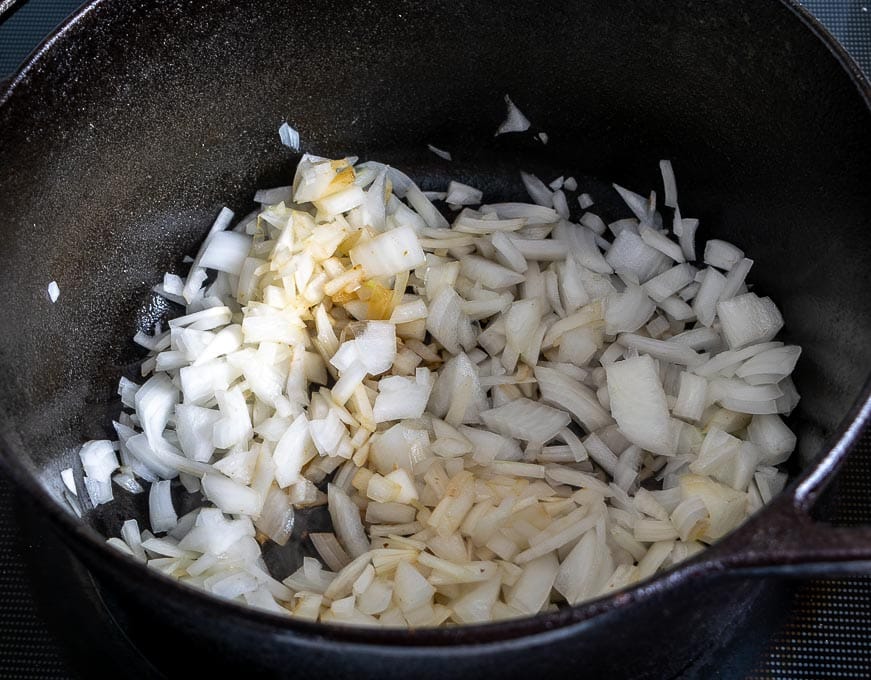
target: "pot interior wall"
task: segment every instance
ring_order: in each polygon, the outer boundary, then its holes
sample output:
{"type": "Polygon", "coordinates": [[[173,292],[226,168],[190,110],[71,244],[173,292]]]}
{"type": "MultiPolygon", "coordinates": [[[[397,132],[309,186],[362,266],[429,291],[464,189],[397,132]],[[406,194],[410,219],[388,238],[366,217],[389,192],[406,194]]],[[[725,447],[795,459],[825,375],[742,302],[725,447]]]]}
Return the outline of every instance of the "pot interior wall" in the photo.
{"type": "MultiPolygon", "coordinates": [[[[660,188],[657,161],[674,160],[684,216],[701,217],[700,240],[714,235],[732,240],[755,259],[751,282],[779,303],[787,321],[786,338],[805,347],[795,379],[803,396],[799,410],[805,458],[818,453],[822,437],[837,426],[860,393],[869,371],[865,345],[871,321],[867,263],[871,254],[871,118],[854,85],[825,47],[780,4],[729,0],[676,3],[615,1],[566,3],[546,13],[528,1],[361,3],[328,9],[316,2],[259,1],[255,8],[228,1],[161,3],[160,7],[107,1],[96,5],[31,69],[0,108],[0,283],[6,291],[0,340],[0,429],[10,451],[60,497],[59,469],[68,466],[79,442],[111,435],[110,420],[120,407],[114,391],[121,373],[131,374],[142,353],[129,339],[137,327],[147,327],[166,310],[148,293],[165,271],[183,272],[180,254],[193,251],[222,204],[244,215],[256,187],[287,184],[298,156],[278,144],[277,128],[285,119],[300,130],[304,150],[325,155],[353,154],[395,163],[430,188],[443,187],[449,177],[472,182],[494,199],[521,198],[518,169],[590,178],[608,219],[618,210],[604,182],[616,181],[643,193],[660,188]],[[493,138],[508,93],[549,138],[547,146],[529,136],[493,138]],[[448,164],[425,150],[427,142],[452,151],[456,161],[448,164]],[[52,306],[44,294],[49,280],[60,283],[61,299],[52,306]]],[[[89,516],[99,531],[115,532],[123,518],[143,511],[144,497],[89,516]]]]}

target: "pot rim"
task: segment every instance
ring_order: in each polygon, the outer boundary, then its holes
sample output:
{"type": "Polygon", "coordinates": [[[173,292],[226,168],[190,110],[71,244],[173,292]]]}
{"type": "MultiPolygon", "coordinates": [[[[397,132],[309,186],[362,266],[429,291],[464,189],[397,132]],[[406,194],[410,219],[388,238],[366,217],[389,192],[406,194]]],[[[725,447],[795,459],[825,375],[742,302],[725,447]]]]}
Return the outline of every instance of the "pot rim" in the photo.
{"type": "MultiPolygon", "coordinates": [[[[104,537],[75,517],[40,483],[33,467],[12,455],[15,445],[0,432],[0,460],[18,487],[26,490],[29,500],[48,516],[66,545],[100,576],[107,574],[140,589],[145,581],[152,596],[164,598],[171,606],[200,611],[204,617],[233,617],[266,634],[300,636],[314,643],[329,645],[338,643],[397,648],[450,646],[457,650],[487,644],[516,643],[519,637],[529,642],[566,634],[600,616],[619,611],[688,580],[702,578],[716,570],[722,540],[696,557],[630,587],[584,603],[549,613],[494,623],[423,629],[380,629],[305,621],[260,610],[234,602],[224,600],[151,569],[107,544],[104,537]]],[[[814,459],[779,496],[782,503],[804,504],[808,496],[816,493],[830,480],[867,423],[871,421],[871,380],[869,376],[852,407],[814,459]]],[[[778,0],[785,10],[791,11],[825,46],[851,79],[871,115],[871,83],[855,61],[825,27],[797,0],[778,0]]],[[[0,107],[6,104],[48,53],[92,13],[98,10],[107,0],[91,0],[82,6],[41,43],[12,78],[0,90],[0,107]]],[[[731,545],[752,531],[752,526],[765,522],[768,506],[727,536],[731,545]]]]}

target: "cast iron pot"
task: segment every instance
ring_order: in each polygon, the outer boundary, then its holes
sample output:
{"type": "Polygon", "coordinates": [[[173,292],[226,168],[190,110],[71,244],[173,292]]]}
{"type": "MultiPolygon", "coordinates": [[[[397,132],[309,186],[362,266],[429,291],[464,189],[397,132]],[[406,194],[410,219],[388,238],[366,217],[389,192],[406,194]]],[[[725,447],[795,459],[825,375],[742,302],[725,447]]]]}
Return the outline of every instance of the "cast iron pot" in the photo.
{"type": "MultiPolygon", "coordinates": [[[[857,572],[871,567],[871,531],[826,526],[811,519],[811,509],[870,415],[867,350],[871,317],[867,269],[871,251],[871,89],[842,49],[795,2],[770,0],[602,0],[568,3],[420,1],[336,3],[279,0],[130,2],[94,0],[50,38],[0,94],[0,283],[4,291],[0,329],[0,461],[92,572],[120,613],[127,633],[178,673],[217,670],[325,677],[442,677],[447,674],[668,677],[690,666],[760,610],[773,606],[778,582],[757,575],[857,572]],[[557,613],[494,625],[440,630],[378,631],[309,624],[242,608],[180,586],[125,558],[103,544],[129,515],[145,519],[144,498],[125,496],[78,521],[64,506],[59,472],[72,464],[81,441],[110,436],[109,420],[121,408],[114,391],[120,374],[133,375],[141,353],[128,338],[168,312],[148,292],[164,271],[182,271],[179,253],[192,252],[221,204],[246,213],[254,188],[286,183],[297,157],[277,143],[277,127],[286,119],[300,129],[305,150],[325,155],[355,154],[396,164],[431,189],[451,178],[471,181],[497,200],[522,196],[517,169],[615,181],[643,192],[656,186],[657,160],[670,157],[677,169],[683,213],[701,218],[700,239],[718,235],[735,242],[756,260],[750,281],[780,304],[787,322],[786,339],[805,348],[795,379],[803,398],[792,423],[801,437],[794,481],[767,509],[697,559],[626,591],[557,613]],[[507,92],[550,137],[547,147],[528,136],[493,138],[507,92]],[[427,142],[455,152],[450,165],[426,151],[427,142]],[[45,287],[54,278],[61,287],[59,303],[48,302],[45,287]]],[[[616,216],[616,204],[601,185],[590,179],[607,219],[616,216]]]]}

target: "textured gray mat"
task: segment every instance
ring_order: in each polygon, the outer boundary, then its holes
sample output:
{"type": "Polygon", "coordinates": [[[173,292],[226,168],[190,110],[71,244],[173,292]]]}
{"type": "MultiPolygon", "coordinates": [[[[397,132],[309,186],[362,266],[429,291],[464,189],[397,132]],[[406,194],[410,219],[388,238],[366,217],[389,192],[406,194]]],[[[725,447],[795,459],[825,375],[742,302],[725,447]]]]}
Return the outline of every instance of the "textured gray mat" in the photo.
{"type": "MultiPolygon", "coordinates": [[[[147,671],[136,670],[142,663],[119,635],[95,595],[73,596],[77,581],[74,565],[64,558],[57,564],[44,564],[55,549],[37,523],[22,530],[22,515],[28,512],[27,506],[17,501],[11,484],[0,476],[0,678],[50,678],[97,677],[120,672],[121,677],[146,677],[147,671]],[[53,568],[64,573],[69,581],[46,585],[53,568]],[[92,651],[88,650],[88,640],[94,641],[92,651]],[[52,596],[52,586],[62,595],[52,596]]],[[[821,678],[871,678],[871,576],[866,578],[807,582],[799,587],[786,623],[768,642],[763,654],[752,660],[749,680],[783,680],[821,678]]],[[[0,28],[0,80],[10,75],[38,43],[81,3],[77,0],[31,0],[0,28]]],[[[867,73],[871,73],[871,0],[805,0],[804,4],[831,30],[867,73]]],[[[869,523],[871,511],[871,433],[865,433],[833,495],[828,518],[845,525],[869,523]]],[[[749,666],[722,658],[722,670],[701,671],[707,677],[736,677],[731,668],[749,666]]],[[[731,652],[735,655],[749,654],[739,641],[731,652]]],[[[752,637],[753,630],[741,633],[752,637]]]]}

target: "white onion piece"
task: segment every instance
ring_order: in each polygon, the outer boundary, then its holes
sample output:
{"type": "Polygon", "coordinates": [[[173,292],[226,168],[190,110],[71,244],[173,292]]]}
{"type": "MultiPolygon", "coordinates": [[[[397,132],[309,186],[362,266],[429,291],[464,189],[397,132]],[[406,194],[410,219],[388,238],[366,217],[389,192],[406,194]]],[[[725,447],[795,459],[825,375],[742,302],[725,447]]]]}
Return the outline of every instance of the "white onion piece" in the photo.
{"type": "Polygon", "coordinates": [[[733,298],[741,289],[744,285],[745,280],[753,264],[753,260],[743,258],[732,266],[726,277],[726,280],[720,295],[720,300],[727,300],[733,298]]]}
{"type": "Polygon", "coordinates": [[[526,220],[528,225],[549,225],[559,221],[559,216],[553,208],[540,205],[516,202],[507,202],[481,205],[480,211],[485,214],[494,214],[500,219],[516,219],[521,218],[526,220]]]}
{"type": "MultiPolygon", "coordinates": [[[[110,481],[112,473],[119,467],[118,459],[111,441],[106,440],[87,441],[78,452],[86,476],[102,484],[106,484],[110,481]]],[[[70,491],[75,492],[74,484],[70,491]]]]}
{"type": "Polygon", "coordinates": [[[150,445],[154,448],[162,435],[173,409],[178,402],[178,391],[169,379],[164,375],[159,374],[152,377],[137,390],[135,397],[135,408],[150,445]]]}
{"type": "Polygon", "coordinates": [[[177,515],[174,509],[171,494],[171,481],[159,481],[152,483],[149,493],[149,512],[150,524],[153,532],[158,533],[166,532],[172,529],[176,526],[178,520],[177,515]]]}
{"type": "Polygon", "coordinates": [[[792,373],[801,353],[801,347],[792,346],[776,347],[756,354],[741,365],[735,372],[736,376],[744,379],[751,384],[760,384],[768,382],[775,383],[792,373]]]}
{"type": "Polygon", "coordinates": [[[366,537],[365,531],[363,527],[358,508],[343,491],[331,483],[328,487],[329,510],[334,529],[339,540],[350,556],[357,558],[369,551],[369,541],[366,537]]]}
{"type": "Polygon", "coordinates": [[[556,406],[570,413],[572,417],[588,431],[593,432],[611,423],[611,417],[599,404],[594,394],[589,388],[553,369],[537,366],[534,371],[541,393],[542,400],[549,404],[556,406]]]}
{"type": "Polygon", "coordinates": [[[214,234],[210,239],[201,256],[200,265],[205,268],[226,272],[233,275],[238,276],[251,247],[251,237],[231,231],[222,231],[214,234]]]}
{"type": "Polygon", "coordinates": [[[62,481],[67,490],[73,495],[78,495],[73,469],[71,468],[65,468],[60,472],[62,481]]]}
{"type": "Polygon", "coordinates": [[[405,197],[412,207],[423,219],[429,228],[446,228],[449,226],[447,221],[432,203],[415,184],[411,184],[406,191],[405,197]]]}
{"type": "Polygon", "coordinates": [[[321,419],[316,418],[309,420],[309,430],[312,442],[320,455],[332,457],[339,455],[342,442],[348,434],[345,427],[334,410],[330,410],[326,417],[321,419]]]}
{"type": "MultiPolygon", "coordinates": [[[[308,535],[313,545],[328,568],[334,571],[339,572],[352,561],[333,533],[322,533],[316,532],[308,535]]],[[[369,613],[379,613],[370,611],[369,613]]]]}
{"type": "Polygon", "coordinates": [[[506,603],[520,613],[529,615],[539,612],[544,604],[548,599],[559,569],[559,562],[555,553],[550,552],[526,564],[521,575],[509,592],[506,603]]]}
{"type": "Polygon", "coordinates": [[[695,375],[684,370],[680,376],[680,386],[678,396],[672,411],[674,415],[691,421],[697,421],[701,418],[706,406],[708,382],[704,377],[695,375]]]}
{"type": "MultiPolygon", "coordinates": [[[[300,151],[300,139],[298,131],[293,128],[287,122],[283,122],[279,128],[279,134],[282,144],[294,151],[300,151]]],[[[277,203],[279,201],[273,201],[273,203],[277,203]]]]}
{"type": "Polygon", "coordinates": [[[233,480],[221,474],[213,473],[207,473],[202,478],[202,486],[203,494],[213,503],[225,513],[231,514],[255,516],[259,515],[263,500],[257,492],[251,488],[233,480]]]}
{"type": "Polygon", "coordinates": [[[593,213],[585,212],[581,217],[579,221],[580,224],[588,228],[596,234],[601,235],[605,233],[607,226],[599,216],[593,213]]]}
{"type": "Polygon", "coordinates": [[[509,236],[514,245],[527,260],[547,261],[564,260],[568,252],[568,244],[561,241],[552,239],[544,240],[525,239],[509,236]]]}
{"type": "MultiPolygon", "coordinates": [[[[268,189],[262,189],[257,191],[254,196],[254,201],[261,204],[268,205],[273,205],[282,202],[286,203],[291,201],[293,188],[290,186],[282,186],[268,189]]],[[[164,287],[170,292],[176,292],[169,289],[164,281],[164,287]]],[[[180,294],[180,291],[175,294],[180,294]]]]}
{"type": "Polygon", "coordinates": [[[308,420],[302,412],[287,429],[276,444],[272,455],[275,468],[275,479],[281,488],[285,488],[299,481],[301,469],[308,458],[311,458],[313,443],[310,437],[308,420]]]}
{"type": "Polygon", "coordinates": [[[451,181],[448,186],[447,195],[445,200],[450,204],[463,205],[479,205],[482,201],[484,193],[480,190],[465,184],[460,183],[455,181],[451,181]]]}
{"type": "Polygon", "coordinates": [[[557,188],[552,195],[553,206],[557,213],[564,219],[568,220],[570,216],[570,212],[566,197],[564,193],[561,189],[557,188]]]}
{"type": "Polygon", "coordinates": [[[666,398],[653,360],[648,356],[640,356],[610,364],[606,368],[608,390],[612,414],[624,436],[632,442],[645,449],[660,455],[674,455],[676,450],[675,431],[669,416],[666,398]]]}
{"type": "Polygon", "coordinates": [[[659,163],[663,181],[665,198],[664,203],[667,207],[676,208],[678,204],[678,197],[675,177],[672,165],[669,160],[661,160],[659,163]]]}
{"type": "Polygon", "coordinates": [[[681,218],[679,212],[676,210],[674,229],[674,233],[679,236],[679,240],[682,250],[688,261],[693,261],[696,259],[695,248],[695,235],[699,224],[699,220],[694,218],[681,218]]]}
{"type": "Polygon", "coordinates": [[[639,226],[639,234],[641,238],[646,244],[662,253],[675,262],[681,263],[685,261],[685,257],[680,246],[669,238],[664,234],[645,224],[639,226]]]}
{"type": "Polygon", "coordinates": [[[481,417],[485,424],[491,429],[506,436],[527,441],[545,442],[551,439],[569,423],[571,419],[568,413],[550,407],[524,398],[520,398],[499,407],[482,412],[481,417]]]}
{"type": "Polygon", "coordinates": [[[294,511],[287,494],[277,488],[273,487],[266,497],[260,516],[255,522],[255,527],[278,545],[285,545],[289,539],[294,525],[294,511]]]}
{"type": "Polygon", "coordinates": [[[452,238],[461,239],[458,233],[463,234],[491,234],[517,231],[525,227],[527,223],[525,218],[499,219],[481,219],[461,213],[454,222],[452,231],[441,233],[436,232],[428,234],[435,238],[452,238]]]}
{"type": "Polygon", "coordinates": [[[228,307],[224,306],[217,306],[187,314],[183,316],[172,319],[168,322],[171,329],[182,327],[205,331],[224,326],[231,321],[232,313],[228,307]]]}
{"type": "Polygon", "coordinates": [[[606,545],[604,539],[594,531],[587,531],[562,562],[553,587],[563,595],[570,604],[575,604],[602,592],[614,568],[611,552],[606,545]]]}
{"type": "Polygon", "coordinates": [[[622,230],[611,246],[605,258],[606,262],[616,271],[629,272],[635,276],[640,283],[644,283],[653,276],[668,262],[668,258],[661,252],[647,245],[639,235],[629,230],[622,230]]]}
{"type": "Polygon", "coordinates": [[[738,263],[744,259],[744,253],[740,249],[729,243],[718,239],[712,239],[707,242],[705,247],[704,258],[705,263],[723,270],[730,270],[738,263]]]}
{"type": "Polygon", "coordinates": [[[90,477],[85,477],[83,479],[86,491],[91,502],[94,507],[110,502],[114,499],[111,481],[104,482],[90,477]]]}
{"type": "Polygon", "coordinates": [[[532,174],[521,171],[521,179],[528,194],[535,204],[549,208],[554,206],[553,199],[553,193],[539,178],[532,174]]]}
{"type": "Polygon", "coordinates": [[[701,535],[710,516],[706,505],[701,496],[689,496],[680,502],[672,512],[671,521],[682,541],[696,540],[701,535]]]}
{"type": "Polygon", "coordinates": [[[772,339],[783,326],[783,319],[779,311],[771,299],[766,297],[762,298],[753,293],[749,293],[719,302],[717,306],[717,313],[721,321],[723,333],[731,349],[737,349],[752,343],[761,343],[772,339]]]}
{"type": "Polygon", "coordinates": [[[616,184],[612,185],[630,209],[641,222],[647,221],[648,217],[648,201],[644,197],[616,184]]]}
{"type": "Polygon", "coordinates": [[[796,436],[783,422],[778,415],[770,414],[754,415],[748,428],[748,437],[758,446],[762,453],[761,463],[768,465],[777,465],[785,461],[794,449],[796,442],[796,436]]]}
{"type": "Polygon", "coordinates": [[[206,273],[200,263],[202,255],[208,246],[211,239],[218,233],[222,232],[229,227],[235,214],[225,206],[219,213],[212,225],[197,255],[193,261],[184,286],[182,293],[184,299],[188,304],[192,302],[206,278],[206,273]]]}
{"type": "Polygon", "coordinates": [[[396,338],[395,327],[391,322],[368,321],[362,334],[358,335],[354,342],[360,360],[370,375],[378,375],[388,370],[392,366],[396,352],[396,338]]]}
{"type": "Polygon", "coordinates": [[[594,232],[584,227],[561,220],[554,230],[554,236],[567,244],[567,249],[580,265],[594,272],[601,274],[611,274],[614,270],[611,264],[606,261],[596,244],[594,232]]]}
{"type": "Polygon", "coordinates": [[[426,320],[426,329],[450,354],[457,354],[460,350],[462,328],[469,323],[462,310],[462,300],[453,288],[446,285],[431,302],[429,308],[429,314],[426,320]]]}
{"type": "Polygon", "coordinates": [[[411,227],[399,227],[360,244],[351,249],[350,256],[353,263],[361,265],[370,276],[391,276],[403,271],[415,268],[425,262],[425,256],[414,231],[411,227]]]}
{"type": "Polygon", "coordinates": [[[452,156],[450,152],[440,149],[431,144],[428,144],[427,147],[431,152],[443,159],[448,161],[452,161],[452,156]]]}
{"type": "Polygon", "coordinates": [[[658,307],[668,315],[672,319],[679,321],[687,321],[694,318],[695,314],[691,306],[690,306],[678,297],[671,296],[658,303],[658,307]]]}
{"type": "MultiPolygon", "coordinates": [[[[461,260],[461,272],[469,278],[492,290],[500,290],[515,285],[524,281],[524,275],[480,257],[470,255],[461,260]]],[[[515,245],[519,247],[518,242],[514,241],[515,245]]]]}
{"type": "Polygon", "coordinates": [[[723,290],[725,283],[725,277],[716,270],[712,268],[707,268],[703,273],[703,277],[699,290],[694,299],[692,307],[699,321],[706,326],[710,327],[714,322],[715,317],[717,313],[717,303],[723,290]]]}
{"type": "Polygon", "coordinates": [[[376,423],[397,420],[417,418],[422,416],[428,402],[432,388],[432,384],[428,376],[429,372],[425,369],[418,369],[425,372],[425,377],[418,380],[397,376],[382,379],[379,383],[379,394],[375,401],[373,409],[374,418],[376,423]]]}
{"type": "Polygon", "coordinates": [[[527,270],[528,266],[526,259],[517,247],[512,239],[502,232],[496,232],[492,234],[491,241],[495,251],[496,258],[502,265],[522,274],[527,270]]]}
{"type": "Polygon", "coordinates": [[[694,496],[700,497],[705,505],[710,519],[709,524],[704,533],[700,538],[708,543],[720,538],[733,529],[743,520],[745,512],[746,494],[739,492],[708,478],[697,475],[688,474],[680,478],[681,499],[685,500],[694,496]]]}
{"type": "Polygon", "coordinates": [[[506,111],[506,117],[497,130],[495,136],[511,132],[520,132],[525,131],[530,128],[531,123],[512,101],[507,94],[505,95],[506,111]]]}
{"type": "Polygon", "coordinates": [[[690,264],[679,264],[654,277],[646,282],[643,287],[649,296],[658,303],[675,294],[687,285],[691,283],[695,274],[695,270],[690,264]]]}
{"type": "Polygon", "coordinates": [[[655,311],[655,305],[649,298],[642,287],[630,282],[623,293],[611,293],[606,300],[604,317],[605,321],[606,332],[611,335],[615,335],[621,332],[634,332],[646,324],[655,311]]]}
{"type": "Polygon", "coordinates": [[[657,359],[663,360],[670,363],[688,366],[696,366],[705,361],[694,351],[685,345],[665,340],[659,340],[630,333],[623,333],[617,338],[617,342],[626,347],[633,349],[657,359]]]}

